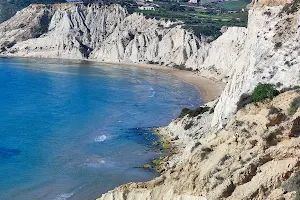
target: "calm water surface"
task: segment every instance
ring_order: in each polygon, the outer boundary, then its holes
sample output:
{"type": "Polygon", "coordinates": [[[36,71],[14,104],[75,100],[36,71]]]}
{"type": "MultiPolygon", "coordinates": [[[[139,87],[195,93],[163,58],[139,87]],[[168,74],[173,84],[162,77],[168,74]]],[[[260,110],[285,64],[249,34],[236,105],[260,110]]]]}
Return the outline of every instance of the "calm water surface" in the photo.
{"type": "Polygon", "coordinates": [[[121,184],[133,181],[147,181],[158,175],[155,171],[135,168],[148,163],[155,157],[159,157],[159,153],[154,151],[151,144],[156,138],[152,134],[151,127],[166,125],[181,112],[182,107],[194,108],[200,105],[199,91],[194,87],[168,75],[145,69],[129,68],[84,62],[73,63],[65,61],[49,60],[17,59],[0,58],[0,200],[25,200],[40,199],[44,200],[83,199],[93,199],[121,184]]]}

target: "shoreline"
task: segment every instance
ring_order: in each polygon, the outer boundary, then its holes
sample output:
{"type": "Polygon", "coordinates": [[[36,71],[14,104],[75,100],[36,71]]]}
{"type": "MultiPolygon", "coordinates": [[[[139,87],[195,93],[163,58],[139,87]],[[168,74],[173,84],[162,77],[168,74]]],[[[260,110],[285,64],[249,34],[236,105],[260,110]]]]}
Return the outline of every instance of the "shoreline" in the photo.
{"type": "MultiPolygon", "coordinates": [[[[121,62],[123,63],[109,62],[104,62],[95,60],[81,59],[71,59],[49,58],[43,58],[21,57],[11,57],[1,56],[0,58],[17,58],[21,59],[50,60],[64,62],[64,61],[69,62],[76,63],[85,62],[89,62],[94,65],[91,67],[96,67],[101,64],[108,65],[114,65],[122,67],[134,67],[138,69],[147,69],[154,70],[158,72],[164,73],[179,79],[198,88],[200,93],[200,100],[202,100],[203,104],[216,99],[221,93],[225,85],[221,82],[210,79],[200,76],[197,72],[193,71],[182,70],[165,66],[148,64],[136,63],[129,63],[121,62]]],[[[183,151],[179,147],[175,145],[173,141],[169,137],[169,135],[161,131],[162,127],[158,127],[153,129],[154,133],[158,136],[159,139],[168,143],[168,152],[162,160],[160,160],[161,164],[161,171],[158,171],[160,178],[166,169],[164,164],[173,159],[173,156],[179,155],[183,151]]],[[[125,187],[131,184],[129,183],[125,183],[114,188],[114,189],[101,194],[100,193],[98,199],[102,199],[105,195],[119,188],[125,187]]],[[[144,182],[146,184],[154,181],[155,183],[156,177],[148,181],[144,182]]],[[[143,183],[136,183],[138,185],[143,183]]]]}
{"type": "Polygon", "coordinates": [[[121,62],[123,63],[113,62],[106,62],[91,60],[83,60],[85,61],[89,61],[95,63],[101,63],[111,65],[117,65],[123,67],[134,67],[142,69],[148,69],[153,70],[167,74],[168,74],[196,87],[200,90],[200,99],[205,103],[212,101],[219,97],[224,88],[224,83],[223,83],[219,81],[210,79],[199,75],[194,71],[182,70],[165,66],[139,63],[129,63],[121,62]]]}
{"type": "Polygon", "coordinates": [[[89,59],[77,59],[55,58],[44,58],[28,57],[10,56],[6,56],[0,55],[0,58],[16,58],[21,59],[52,60],[65,61],[77,63],[80,62],[89,62],[95,64],[99,63],[97,64],[116,65],[122,67],[133,67],[143,69],[148,69],[153,70],[167,74],[168,74],[181,80],[198,88],[200,93],[200,99],[204,102],[202,103],[207,103],[214,100],[220,96],[224,88],[225,84],[219,81],[204,77],[198,74],[194,71],[182,70],[170,67],[160,65],[156,65],[143,63],[138,63],[116,62],[108,62],[89,59]]]}

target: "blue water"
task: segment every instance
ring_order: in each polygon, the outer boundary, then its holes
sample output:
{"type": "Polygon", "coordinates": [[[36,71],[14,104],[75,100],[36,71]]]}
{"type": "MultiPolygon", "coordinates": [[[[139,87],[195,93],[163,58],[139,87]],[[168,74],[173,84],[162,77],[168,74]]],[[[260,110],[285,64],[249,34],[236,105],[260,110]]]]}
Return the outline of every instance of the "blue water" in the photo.
{"type": "Polygon", "coordinates": [[[121,184],[133,181],[147,181],[158,175],[154,170],[136,168],[144,164],[150,163],[152,158],[157,157],[161,154],[153,150],[152,142],[156,138],[152,134],[152,127],[167,125],[174,118],[178,115],[183,107],[194,108],[201,104],[198,89],[166,74],[162,74],[151,70],[83,62],[72,62],[52,60],[15,59],[1,58],[0,65],[0,200],[25,200],[40,199],[44,200],[53,199],[57,200],[70,199],[93,199],[121,184]]]}

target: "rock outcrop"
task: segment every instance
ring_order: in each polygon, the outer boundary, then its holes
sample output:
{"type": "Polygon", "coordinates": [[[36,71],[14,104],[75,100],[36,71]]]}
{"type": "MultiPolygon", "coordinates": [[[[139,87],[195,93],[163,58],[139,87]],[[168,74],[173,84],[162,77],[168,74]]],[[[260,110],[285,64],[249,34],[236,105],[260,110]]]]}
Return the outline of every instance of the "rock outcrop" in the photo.
{"type": "MultiPolygon", "coordinates": [[[[16,14],[17,11],[26,7],[30,5],[28,4],[41,3],[41,0],[20,0],[16,1],[12,0],[0,0],[0,23],[6,20],[7,20],[11,17],[16,14]]],[[[47,4],[63,2],[67,2],[64,0],[43,0],[42,3],[47,4]]]]}
{"type": "Polygon", "coordinates": [[[289,91],[278,96],[272,100],[257,105],[251,104],[238,111],[223,130],[215,132],[207,124],[213,115],[209,111],[193,118],[186,117],[173,121],[168,127],[161,129],[161,134],[169,136],[174,147],[182,153],[171,156],[165,162],[165,170],[160,177],[146,183],[129,183],[103,195],[100,200],[125,200],[145,199],[150,200],[163,199],[167,200],[172,199],[212,200],[223,199],[237,200],[258,199],[298,199],[300,192],[300,150],[299,123],[300,109],[296,110],[295,114],[291,114],[290,109],[291,102],[300,97],[300,91],[289,91]],[[188,129],[184,128],[190,123],[194,123],[188,129]]]}
{"type": "Polygon", "coordinates": [[[150,19],[138,14],[128,14],[126,10],[119,5],[105,6],[94,4],[86,6],[80,3],[50,5],[33,5],[21,11],[14,17],[0,25],[0,55],[9,56],[38,57],[45,58],[89,59],[100,61],[136,63],[148,63],[191,68],[198,71],[200,75],[224,81],[226,85],[219,99],[210,105],[213,108],[199,116],[191,118],[187,117],[172,122],[168,127],[161,129],[160,133],[171,141],[177,152],[164,160],[162,175],[154,180],[146,183],[135,183],[127,184],[103,195],[102,200],[169,199],[293,199],[300,195],[299,186],[299,134],[300,112],[290,115],[289,107],[294,98],[300,98],[299,91],[287,92],[264,104],[249,105],[237,112],[237,104],[242,94],[251,92],[258,83],[274,83],[280,88],[292,87],[300,84],[300,14],[298,0],[292,2],[284,0],[253,1],[250,5],[248,27],[230,27],[216,40],[210,43],[202,41],[183,28],[181,23],[167,22],[160,20],[150,19]]]}
{"type": "Polygon", "coordinates": [[[282,1],[268,1],[269,4],[260,1],[253,5],[249,11],[248,28],[236,27],[229,27],[227,31],[216,40],[209,45],[201,46],[197,53],[191,56],[186,62],[186,66],[198,70],[201,75],[211,77],[222,81],[226,83],[225,88],[219,99],[212,122],[212,126],[218,125],[220,129],[228,122],[237,109],[237,104],[242,94],[251,92],[258,83],[270,83],[277,84],[280,88],[296,86],[300,84],[300,66],[299,62],[300,48],[299,36],[300,32],[300,23],[299,19],[300,13],[298,10],[298,1],[293,2],[282,5],[276,6],[263,6],[266,5],[278,5],[282,1]]]}
{"type": "Polygon", "coordinates": [[[220,98],[215,110],[215,115],[213,120],[213,124],[225,124],[236,110],[236,106],[239,99],[242,94],[251,92],[258,83],[272,83],[281,86],[281,88],[294,86],[300,84],[299,56],[300,52],[300,44],[298,39],[300,34],[299,21],[300,11],[290,12],[289,4],[285,6],[267,7],[262,8],[258,7],[249,11],[249,19],[247,33],[243,46],[240,50],[239,55],[232,63],[228,65],[230,70],[227,84],[220,98]]]}
{"type": "Polygon", "coordinates": [[[277,0],[268,1],[253,1],[249,14],[248,27],[230,27],[217,39],[210,43],[202,41],[183,28],[180,22],[167,22],[162,20],[148,19],[144,16],[136,13],[128,14],[126,10],[119,5],[103,6],[96,4],[85,6],[80,3],[74,3],[58,4],[50,6],[40,5],[33,5],[21,11],[14,17],[0,25],[0,54],[6,56],[38,57],[45,58],[89,59],[99,61],[158,64],[168,66],[178,66],[197,70],[200,75],[226,82],[226,86],[215,109],[215,113],[212,122],[212,126],[218,125],[221,129],[236,111],[237,103],[243,93],[250,93],[259,82],[277,83],[283,87],[289,87],[300,84],[299,61],[300,47],[298,39],[300,34],[299,29],[300,24],[299,19],[300,13],[297,9],[298,1],[293,2],[277,0]]]}
{"type": "Polygon", "coordinates": [[[0,25],[0,32],[1,38],[0,43],[2,55],[11,56],[48,58],[89,59],[100,61],[117,62],[149,63],[174,66],[185,64],[186,60],[199,49],[200,41],[196,36],[182,28],[182,24],[155,20],[156,19],[148,19],[144,16],[136,13],[132,14],[128,14],[126,10],[119,5],[114,5],[108,6],[96,4],[91,4],[87,6],[80,3],[68,3],[64,4],[55,4],[50,6],[40,5],[33,5],[21,11],[11,19],[0,25]]]}
{"type": "Polygon", "coordinates": [[[219,99],[215,102],[211,110],[199,116],[192,118],[185,117],[174,121],[167,127],[159,132],[170,139],[177,153],[165,159],[163,164],[164,170],[160,177],[146,183],[132,183],[124,185],[102,196],[100,200],[143,199],[229,199],[235,200],[248,199],[299,199],[300,195],[299,187],[300,171],[299,149],[300,111],[296,109],[295,113],[291,113],[292,102],[298,99],[300,95],[299,91],[291,91],[281,94],[271,101],[255,105],[251,103],[237,112],[237,104],[242,94],[251,92],[258,83],[274,83],[279,89],[292,87],[300,84],[300,68],[299,64],[300,46],[299,37],[300,31],[298,1],[291,2],[290,1],[265,1],[253,2],[252,7],[249,12],[248,28],[230,28],[216,40],[209,44],[201,44],[197,52],[187,59],[186,66],[198,70],[199,74],[222,80],[227,83],[225,88],[219,99]]]}

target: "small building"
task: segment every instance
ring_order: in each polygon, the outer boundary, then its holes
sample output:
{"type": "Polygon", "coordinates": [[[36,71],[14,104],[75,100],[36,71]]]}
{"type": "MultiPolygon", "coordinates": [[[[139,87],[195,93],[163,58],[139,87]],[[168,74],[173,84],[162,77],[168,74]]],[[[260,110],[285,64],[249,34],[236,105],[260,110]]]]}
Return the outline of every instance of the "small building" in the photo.
{"type": "Polygon", "coordinates": [[[155,11],[155,8],[152,6],[141,6],[137,8],[140,10],[146,10],[151,11],[155,11]]]}
{"type": "Polygon", "coordinates": [[[189,3],[196,4],[198,3],[198,0],[189,0],[189,3]]]}

